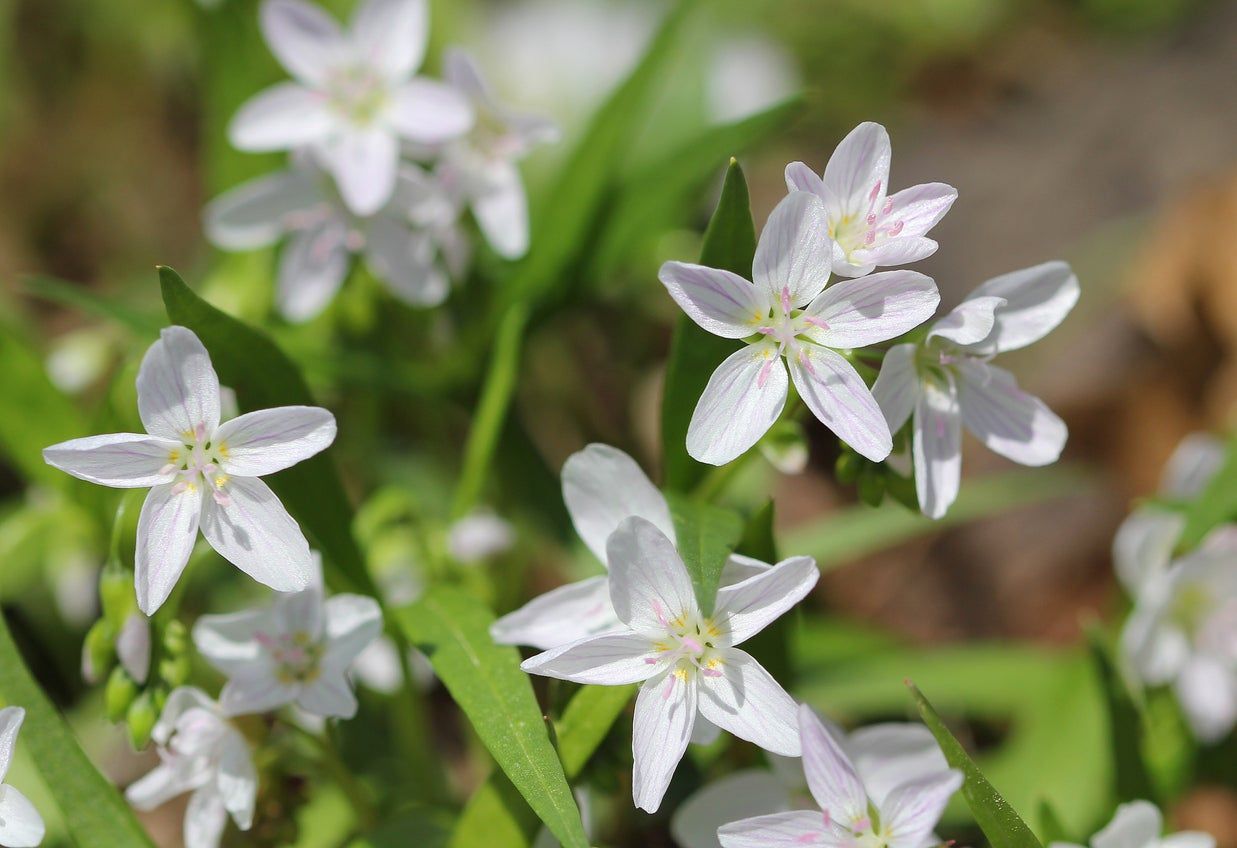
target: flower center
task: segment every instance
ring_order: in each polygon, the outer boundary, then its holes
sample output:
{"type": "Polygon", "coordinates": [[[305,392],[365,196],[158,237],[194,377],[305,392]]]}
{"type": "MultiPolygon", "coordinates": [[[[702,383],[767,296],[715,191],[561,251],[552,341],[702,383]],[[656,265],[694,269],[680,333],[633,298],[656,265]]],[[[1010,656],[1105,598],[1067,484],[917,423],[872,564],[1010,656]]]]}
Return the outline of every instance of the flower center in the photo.
{"type": "Polygon", "coordinates": [[[204,423],[200,423],[192,430],[181,433],[182,446],[169,451],[167,463],[160,469],[160,474],[175,474],[173,493],[196,492],[199,486],[204,486],[211,491],[216,502],[221,506],[228,506],[231,500],[225,489],[230,479],[223,470],[223,461],[228,455],[228,447],[225,442],[213,440],[213,433],[208,433],[204,423]]]}
{"type": "MultiPolygon", "coordinates": [[[[795,308],[791,301],[789,287],[784,285],[777,301],[766,316],[756,316],[756,330],[760,337],[750,341],[754,344],[774,343],[776,354],[789,358],[796,357],[811,371],[811,362],[802,349],[802,335],[813,328],[829,330],[828,324],[820,318],[807,315],[800,309],[795,308]]],[[[758,386],[763,387],[772,369],[776,365],[777,357],[770,354],[758,377],[758,386]]]]}
{"type": "Polygon", "coordinates": [[[365,67],[352,67],[337,72],[327,83],[327,94],[330,107],[347,121],[359,127],[367,127],[373,125],[385,110],[389,102],[388,84],[380,77],[365,67]]]}
{"type": "Polygon", "coordinates": [[[855,251],[873,248],[888,239],[900,236],[905,222],[892,216],[892,200],[887,197],[878,209],[877,203],[883,183],[879,179],[869,192],[867,209],[862,213],[848,213],[837,219],[831,217],[829,221],[829,235],[844,251],[848,260],[853,262],[853,255],[855,251]]]}
{"type": "Polygon", "coordinates": [[[723,632],[711,619],[685,614],[670,620],[659,608],[658,616],[666,630],[665,635],[653,644],[658,656],[645,660],[650,663],[668,663],[672,665],[675,677],[687,679],[699,673],[709,677],[718,677],[722,675],[723,653],[726,646],[723,632]]]}
{"type": "Polygon", "coordinates": [[[320,675],[319,663],[324,652],[321,643],[312,638],[307,631],[299,630],[285,634],[272,634],[258,631],[255,638],[275,663],[277,679],[285,684],[312,682],[320,675]]]}

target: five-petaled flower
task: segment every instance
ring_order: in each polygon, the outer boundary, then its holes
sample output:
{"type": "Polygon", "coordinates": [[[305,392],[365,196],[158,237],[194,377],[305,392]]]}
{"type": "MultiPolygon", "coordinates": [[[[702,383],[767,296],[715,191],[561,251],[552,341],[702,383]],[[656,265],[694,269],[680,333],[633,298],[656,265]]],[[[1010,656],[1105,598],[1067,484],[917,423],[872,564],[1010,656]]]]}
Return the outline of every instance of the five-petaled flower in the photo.
{"type": "Polygon", "coordinates": [[[3,782],[7,774],[15,750],[17,737],[25,716],[25,710],[19,707],[10,706],[0,709],[0,846],[7,848],[32,848],[40,844],[45,834],[45,827],[41,815],[29,800],[16,788],[3,782]]]}
{"type": "Polygon", "coordinates": [[[833,246],[824,223],[825,207],[813,193],[791,192],[773,211],[762,233],[754,257],[752,282],[728,271],[680,262],[665,262],[659,275],[671,295],[691,319],[713,335],[749,342],[718,365],[697,405],[690,422],[686,446],[690,455],[704,463],[723,466],[753,446],[780,416],[788,395],[787,369],[779,360],[784,358],[799,395],[816,417],[856,451],[876,462],[888,457],[892,444],[890,431],[869,388],[849,361],[838,351],[884,342],[908,331],[932,316],[940,298],[932,279],[909,269],[884,272],[828,286],[833,246]]]}
{"type": "Polygon", "coordinates": [[[775,753],[797,757],[800,747],[794,724],[794,701],[757,661],[736,646],[762,630],[809,593],[820,575],[811,557],[795,557],[717,592],[714,610],[708,614],[698,605],[687,570],[670,541],[654,524],[637,516],[625,519],[606,542],[611,602],[626,630],[583,638],[536,655],[521,665],[528,672],[582,683],[620,685],[642,682],[636,704],[633,732],[633,797],[638,808],[656,812],[692,734],[698,715],[715,725],[775,753]]]}
{"type": "Polygon", "coordinates": [[[181,687],[170,693],[151,735],[158,747],[160,765],[127,788],[125,796],[139,810],[151,810],[186,792],[192,793],[185,815],[183,828],[185,848],[218,848],[229,814],[241,830],[249,830],[254,816],[257,787],[257,775],[248,746],[241,734],[229,723],[215,702],[195,687],[181,687]]]}
{"type": "MultiPolygon", "coordinates": [[[[1159,809],[1145,799],[1120,805],[1111,822],[1093,836],[1090,841],[1091,848],[1215,848],[1216,840],[1209,834],[1197,831],[1183,831],[1166,836],[1162,835],[1163,817],[1159,809]]],[[[1048,848],[1084,848],[1072,843],[1052,842],[1048,848]]]]}
{"type": "Polygon", "coordinates": [[[291,406],[254,411],[220,424],[220,385],[206,348],[192,331],[175,325],[164,330],[142,360],[137,379],[138,408],[146,434],[120,433],[76,439],[44,449],[45,462],[83,480],[116,488],[150,488],[138,519],[135,578],[139,608],[149,616],[164,603],[183,571],[200,530],[215,551],[255,579],[281,592],[304,589],[310,576],[310,551],[300,528],[268,486],[258,478],[288,468],[330,446],[337,432],[333,414],[318,407],[291,406]]]}
{"type": "Polygon", "coordinates": [[[301,0],[265,0],[261,10],[261,26],[271,50],[297,81],[281,83],[262,92],[242,106],[229,128],[230,140],[238,149],[255,152],[309,148],[322,166],[334,176],[346,204],[355,213],[366,217],[384,207],[395,189],[401,139],[427,144],[440,143],[465,134],[473,125],[474,113],[466,98],[444,83],[413,76],[424,58],[428,37],[428,14],[425,0],[366,0],[358,8],[346,34],[324,10],[301,0]]]}
{"type": "Polygon", "coordinates": [[[887,130],[878,124],[865,121],[850,132],[838,146],[828,162],[822,178],[801,161],[788,164],[785,173],[788,190],[812,192],[822,200],[826,209],[827,232],[833,243],[832,271],[840,276],[851,277],[863,276],[877,267],[897,266],[924,259],[936,251],[938,243],[924,236],[945,215],[957,197],[957,190],[943,183],[922,184],[888,195],[891,148],[887,130]]]}
{"type": "Polygon", "coordinates": [[[802,741],[802,755],[808,786],[819,810],[786,811],[732,822],[718,829],[718,838],[723,848],[799,848],[803,846],[828,846],[832,848],[924,848],[931,843],[933,831],[950,797],[962,785],[962,774],[956,770],[932,771],[904,782],[883,793],[864,779],[842,747],[807,705],[799,707],[799,725],[802,741]]]}
{"type": "Polygon", "coordinates": [[[314,576],[305,590],[279,595],[269,608],[224,615],[203,615],[194,627],[193,639],[203,658],[229,678],[218,699],[223,713],[232,716],[265,712],[293,703],[310,713],[325,717],[352,718],[358,705],[349,683],[348,671],[358,655],[382,632],[382,613],[374,598],[344,593],[324,600],[320,557],[314,553],[314,576]]]}
{"type": "Polygon", "coordinates": [[[961,472],[961,428],[962,424],[993,451],[1023,465],[1042,466],[1057,460],[1067,439],[1067,426],[1037,398],[1021,390],[1011,372],[988,364],[994,355],[1022,348],[1042,338],[1062,321],[1079,298],[1079,283],[1067,264],[1053,261],[996,277],[979,286],[957,308],[934,323],[922,342],[898,344],[887,351],[873,391],[892,431],[897,432],[913,414],[912,450],[917,494],[922,513],[935,519],[944,515],[958,494],[961,472]]]}

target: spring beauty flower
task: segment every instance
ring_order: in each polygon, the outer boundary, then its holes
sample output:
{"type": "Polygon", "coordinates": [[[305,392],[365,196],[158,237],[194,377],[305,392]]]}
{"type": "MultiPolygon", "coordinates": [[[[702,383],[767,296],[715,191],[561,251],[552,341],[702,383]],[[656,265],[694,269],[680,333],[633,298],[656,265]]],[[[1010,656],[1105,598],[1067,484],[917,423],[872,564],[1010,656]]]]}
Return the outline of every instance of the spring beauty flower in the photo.
{"type": "Polygon", "coordinates": [[[365,0],[358,7],[346,33],[325,10],[301,0],[265,0],[261,8],[261,28],[273,53],[295,79],[264,90],[242,106],[229,127],[230,142],[239,149],[254,152],[307,148],[334,178],[346,205],[357,215],[369,216],[383,207],[395,191],[401,139],[433,145],[460,136],[472,128],[474,117],[466,98],[444,83],[413,75],[424,59],[428,37],[428,12],[425,0],[365,0]]]}
{"type": "Polygon", "coordinates": [[[933,842],[932,833],[950,797],[962,784],[962,774],[955,770],[934,771],[909,779],[890,789],[880,786],[880,781],[867,781],[836,739],[807,705],[799,706],[799,726],[801,735],[803,764],[808,786],[819,810],[798,810],[775,813],[733,822],[718,829],[718,840],[724,848],[797,848],[801,846],[827,846],[841,848],[877,845],[889,848],[924,848],[933,842]]]}
{"type": "Polygon", "coordinates": [[[1037,398],[1020,390],[1012,373],[988,363],[995,355],[1025,347],[1045,336],[1063,320],[1079,298],[1079,283],[1066,262],[1050,262],[993,278],[977,288],[957,308],[934,323],[921,343],[898,344],[887,351],[873,390],[892,432],[900,429],[913,414],[912,450],[917,494],[922,513],[932,518],[942,518],[958,494],[961,472],[961,429],[963,425],[991,450],[1025,466],[1042,466],[1057,460],[1068,436],[1066,425],[1037,398]]]}
{"type": "Polygon", "coordinates": [[[786,166],[785,179],[789,190],[810,192],[820,198],[825,206],[827,232],[833,243],[832,271],[845,278],[863,276],[879,266],[898,266],[923,259],[935,253],[939,245],[925,235],[949,210],[958,195],[954,187],[941,183],[922,184],[888,195],[891,148],[888,132],[880,124],[864,122],[851,131],[835,149],[821,177],[800,161],[786,166]]]}
{"type": "Polygon", "coordinates": [[[181,687],[170,693],[161,715],[152,732],[161,764],[127,788],[125,795],[131,805],[142,811],[153,810],[180,794],[192,793],[184,818],[184,841],[186,848],[218,848],[229,815],[242,831],[249,829],[253,819],[257,789],[257,775],[248,746],[241,734],[228,722],[217,704],[201,691],[192,687],[181,687]]]}
{"type": "Polygon", "coordinates": [[[686,441],[688,453],[700,462],[723,466],[753,446],[779,418],[785,404],[790,380],[812,413],[853,449],[875,462],[887,458],[892,446],[890,431],[871,392],[851,363],[839,351],[875,344],[901,335],[931,317],[940,299],[934,281],[920,273],[903,270],[879,273],[827,287],[833,248],[825,223],[825,207],[815,195],[793,191],[773,210],[756,247],[751,282],[731,272],[688,263],[666,262],[658,277],[685,313],[705,330],[722,338],[743,339],[748,343],[716,368],[693,413],[686,441]]]}
{"type": "Polygon", "coordinates": [[[253,411],[220,424],[220,386],[207,351],[193,331],[174,325],[165,329],[143,358],[137,378],[138,408],[146,434],[120,433],[76,439],[44,449],[45,462],[83,480],[116,488],[150,488],[139,516],[134,574],[138,604],[144,614],[152,615],[168,597],[186,565],[199,531],[219,554],[258,581],[278,591],[298,591],[308,585],[311,552],[299,526],[260,477],[288,468],[330,446],[337,431],[332,413],[317,407],[292,406],[253,411]]]}
{"type": "Polygon", "coordinates": [[[18,707],[10,706],[0,709],[0,845],[4,848],[32,848],[40,844],[45,834],[45,827],[41,816],[30,801],[16,788],[3,782],[9,769],[15,749],[17,737],[25,717],[25,709],[18,707]]]}
{"type": "MultiPolygon", "coordinates": [[[[1163,818],[1158,808],[1148,801],[1141,800],[1120,805],[1111,822],[1091,838],[1090,848],[1215,848],[1216,840],[1210,834],[1194,831],[1186,831],[1163,836],[1163,818]]],[[[1085,848],[1072,843],[1051,842],[1048,848],[1085,848]]]]}
{"type": "Polygon", "coordinates": [[[268,608],[223,615],[202,615],[193,629],[194,644],[205,660],[229,678],[219,697],[221,711],[230,716],[267,712],[292,703],[312,714],[324,717],[352,718],[358,707],[347,674],[357,656],[382,633],[382,610],[373,598],[348,593],[324,598],[320,558],[315,552],[314,575],[308,587],[300,592],[279,594],[268,608]]]}
{"type": "MultiPolygon", "coordinates": [[[[768,755],[771,769],[745,769],[726,776],[705,786],[685,801],[674,814],[671,826],[676,842],[686,848],[720,848],[717,832],[720,826],[734,820],[799,809],[814,807],[801,760],[768,755]]],[[[924,725],[909,723],[884,723],[862,727],[849,734],[823,718],[822,723],[852,763],[868,793],[878,807],[900,786],[917,780],[947,773],[949,767],[934,738],[924,725]]]]}
{"type": "Polygon", "coordinates": [[[332,300],[347,276],[353,256],[362,257],[370,271],[399,299],[415,307],[430,307],[442,302],[449,290],[448,278],[435,265],[436,244],[431,234],[412,227],[412,209],[426,202],[419,169],[409,164],[400,165],[391,199],[365,218],[349,209],[324,173],[305,156],[295,156],[289,169],[251,180],[217,197],[202,212],[207,236],[216,245],[224,250],[247,251],[274,245],[286,236],[290,240],[282,250],[277,271],[276,302],[282,315],[292,321],[305,321],[319,314],[332,300]]]}
{"type": "Polygon", "coordinates": [[[693,732],[698,714],[708,722],[772,752],[792,757],[800,753],[794,722],[794,701],[756,660],[736,646],[755,635],[805,597],[820,575],[811,557],[794,557],[739,583],[719,589],[712,614],[706,615],[698,605],[688,573],[670,540],[652,523],[637,516],[625,519],[607,540],[611,602],[625,630],[581,639],[534,656],[521,665],[531,673],[588,684],[615,685],[642,683],[636,703],[633,733],[633,797],[638,808],[656,812],[693,732]]]}

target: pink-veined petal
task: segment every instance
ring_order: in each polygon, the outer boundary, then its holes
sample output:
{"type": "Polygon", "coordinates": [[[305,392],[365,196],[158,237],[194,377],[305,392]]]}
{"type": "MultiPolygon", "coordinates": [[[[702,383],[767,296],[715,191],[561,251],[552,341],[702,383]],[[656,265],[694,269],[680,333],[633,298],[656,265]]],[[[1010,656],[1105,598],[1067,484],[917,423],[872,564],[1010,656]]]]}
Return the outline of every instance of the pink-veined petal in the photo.
{"type": "Polygon", "coordinates": [[[914,415],[912,447],[917,495],[922,514],[934,519],[942,517],[956,498],[959,490],[961,470],[961,421],[957,393],[951,377],[947,377],[949,383],[943,386],[935,380],[927,380],[922,384],[914,415]]]}
{"type": "Polygon", "coordinates": [[[761,665],[747,653],[737,648],[725,651],[725,658],[717,669],[721,675],[701,674],[697,676],[699,691],[699,709],[702,716],[732,734],[774,753],[786,756],[798,756],[801,751],[795,702],[761,665]]]}
{"type": "Polygon", "coordinates": [[[351,38],[355,50],[368,67],[379,70],[387,80],[398,82],[407,79],[423,62],[429,34],[427,4],[422,0],[365,0],[357,8],[351,22],[351,38]]]}
{"type": "MultiPolygon", "coordinates": [[[[790,805],[789,791],[778,777],[765,769],[751,769],[737,772],[705,785],[679,806],[671,820],[671,832],[676,842],[684,848],[719,848],[718,829],[729,823],[757,816],[786,811],[790,805]]],[[[698,717],[697,723],[702,724],[704,720],[698,717]]],[[[762,848],[770,843],[761,843],[762,848]]]]}
{"type": "Polygon", "coordinates": [[[337,423],[331,412],[319,407],[287,406],[249,412],[222,424],[216,432],[215,442],[227,474],[256,477],[274,473],[292,466],[326,449],[335,440],[337,423]]]}
{"type": "Polygon", "coordinates": [[[265,0],[260,9],[260,25],[267,44],[281,64],[295,77],[310,85],[322,84],[345,57],[345,41],[338,23],[318,5],[300,0],[265,0]]]}
{"type": "Polygon", "coordinates": [[[722,848],[811,848],[815,846],[835,845],[834,841],[826,831],[821,813],[816,811],[793,810],[734,821],[723,826],[717,831],[717,838],[722,848]]]}
{"type": "Polygon", "coordinates": [[[673,544],[653,523],[634,515],[624,520],[609,538],[607,545],[607,557],[610,569],[610,592],[615,611],[621,621],[638,633],[663,633],[668,630],[670,621],[698,612],[692,583],[686,569],[673,544]]]}
{"type": "Polygon", "coordinates": [[[228,137],[234,147],[245,152],[262,152],[292,149],[322,141],[336,127],[337,121],[323,95],[294,82],[286,82],[277,84],[257,94],[242,105],[228,126],[228,137]]]}
{"type": "Polygon", "coordinates": [[[280,312],[289,320],[295,322],[305,321],[318,315],[334,297],[346,277],[350,259],[350,252],[346,244],[347,228],[342,222],[332,219],[310,228],[296,233],[285,247],[281,255],[278,269],[276,298],[280,312]]]}
{"type": "Polygon", "coordinates": [[[695,683],[681,679],[670,670],[647,681],[641,686],[636,702],[632,736],[633,758],[633,799],[637,807],[649,813],[656,812],[690,740],[697,713],[697,693],[695,683]]]}
{"type": "Polygon", "coordinates": [[[196,335],[184,327],[172,326],[161,330],[160,339],[149,348],[142,361],[137,378],[138,403],[141,420],[149,433],[162,438],[180,441],[194,438],[200,429],[204,435],[212,434],[218,425],[220,412],[220,396],[219,383],[208,353],[196,335]]]}
{"type": "Polygon", "coordinates": [[[444,83],[420,77],[416,77],[401,85],[393,94],[388,119],[397,132],[409,141],[425,144],[439,144],[462,136],[474,126],[475,116],[472,106],[462,94],[444,83]]]}
{"type": "Polygon", "coordinates": [[[995,325],[997,310],[1007,304],[1004,298],[996,297],[974,297],[964,301],[932,325],[928,334],[928,338],[940,336],[960,345],[969,345],[979,343],[990,335],[995,325]]]}
{"type": "Polygon", "coordinates": [[[854,348],[879,343],[902,335],[930,318],[939,303],[939,293],[933,280],[925,275],[910,270],[892,270],[837,283],[824,290],[804,311],[811,325],[804,333],[819,344],[834,348],[854,348]]]}
{"type": "Polygon", "coordinates": [[[122,433],[102,435],[71,440],[43,449],[43,457],[46,463],[75,477],[97,484],[118,488],[145,488],[169,482],[174,478],[174,473],[163,468],[174,462],[184,451],[184,445],[178,441],[141,434],[122,433]]]}
{"type": "Polygon", "coordinates": [[[825,197],[824,183],[821,177],[803,162],[797,161],[787,164],[784,173],[788,192],[801,191],[807,192],[815,195],[823,201],[825,197]]]}
{"type": "Polygon", "coordinates": [[[525,672],[581,683],[603,685],[624,685],[646,680],[664,669],[649,637],[629,633],[614,633],[589,637],[550,649],[532,657],[522,663],[521,667],[525,672]]]}
{"type": "Polygon", "coordinates": [[[897,432],[905,423],[915,408],[919,393],[919,377],[914,363],[919,348],[913,344],[907,343],[893,346],[885,353],[879,374],[872,388],[872,393],[880,408],[892,433],[897,432]]]}
{"type": "Polygon", "coordinates": [[[788,299],[791,307],[802,307],[818,295],[827,284],[832,262],[833,244],[829,237],[824,208],[819,198],[807,192],[793,192],[781,200],[771,214],[760,235],[753,262],[753,283],[766,290],[773,303],[788,299]]]}
{"type": "Polygon", "coordinates": [[[1038,466],[1049,464],[1058,459],[1068,437],[1067,426],[1043,402],[1019,388],[1012,373],[967,357],[959,365],[961,379],[958,400],[964,425],[991,450],[1023,465],[1038,466]]]}
{"type": "Polygon", "coordinates": [[[813,557],[801,556],[790,558],[740,583],[722,588],[718,591],[714,616],[715,622],[727,629],[732,644],[737,645],[757,634],[808,595],[820,577],[813,557]]]}
{"type": "Polygon", "coordinates": [[[996,277],[979,286],[968,298],[990,296],[1003,297],[1008,303],[997,312],[995,328],[989,337],[971,349],[977,352],[994,353],[1019,349],[1039,340],[1060,324],[1076,303],[1080,295],[1079,284],[1068,263],[1053,261],[996,277]]]}
{"type": "Polygon", "coordinates": [[[323,201],[322,191],[314,174],[305,169],[294,169],[275,173],[252,180],[228,191],[209,202],[203,212],[204,229],[209,240],[221,249],[237,251],[253,250],[271,245],[280,239],[296,215],[323,201]]]}
{"type": "Polygon", "coordinates": [[[135,586],[139,608],[148,616],[153,614],[169,596],[186,565],[196,540],[202,508],[202,492],[200,487],[182,488],[181,484],[162,484],[151,489],[144,502],[138,521],[135,561],[135,586]]]}
{"type": "Polygon", "coordinates": [[[725,338],[737,339],[752,335],[763,324],[768,323],[770,304],[767,291],[731,272],[690,263],[667,261],[660,269],[659,278],[671,296],[690,318],[709,333],[725,338]]]}
{"type": "Polygon", "coordinates": [[[687,451],[697,461],[715,466],[725,465],[755,445],[781,415],[787,396],[789,379],[775,344],[765,341],[757,344],[746,345],[726,358],[713,373],[693,412],[686,440],[687,451]]]}
{"type": "Polygon", "coordinates": [[[544,651],[566,643],[626,628],[619,620],[610,602],[608,576],[601,575],[566,585],[542,594],[519,609],[497,620],[490,628],[491,637],[500,644],[527,645],[544,651]]]}
{"type": "Polygon", "coordinates": [[[639,516],[651,522],[673,543],[675,539],[675,531],[666,500],[633,459],[621,450],[607,445],[594,443],[571,455],[564,464],[561,475],[563,498],[577,533],[597,558],[605,565],[607,540],[623,520],[631,516],[639,516]]]}
{"type": "Polygon", "coordinates": [[[926,183],[907,188],[888,196],[886,203],[891,209],[883,218],[887,221],[896,221],[902,225],[900,232],[901,236],[923,236],[947,213],[959,195],[956,189],[944,183],[926,183]]]}
{"type": "Polygon", "coordinates": [[[852,365],[843,357],[831,349],[808,343],[801,345],[797,355],[789,359],[791,377],[800,396],[816,418],[857,452],[875,462],[883,461],[892,450],[892,439],[887,422],[871,391],[852,365]]]}
{"type": "Polygon", "coordinates": [[[301,591],[308,585],[312,566],[308,544],[296,521],[290,516],[278,498],[262,480],[251,477],[232,477],[221,489],[223,503],[209,491],[203,498],[201,529],[206,539],[219,554],[257,581],[277,591],[301,591]]]}
{"type": "Polygon", "coordinates": [[[802,704],[799,708],[799,725],[802,747],[803,766],[810,791],[823,812],[828,813],[831,819],[845,826],[849,826],[868,817],[868,797],[857,772],[837,741],[809,706],[802,704]]]}
{"type": "Polygon", "coordinates": [[[822,178],[826,197],[826,206],[831,219],[838,220],[845,216],[866,216],[870,209],[880,210],[886,197],[891,155],[891,148],[888,133],[882,125],[871,122],[864,122],[855,127],[838,145],[827,164],[822,178]]]}
{"type": "Polygon", "coordinates": [[[926,726],[918,723],[887,722],[858,728],[840,742],[861,779],[868,797],[881,808],[893,790],[906,782],[947,772],[950,768],[938,744],[926,726]]]}
{"type": "Polygon", "coordinates": [[[882,824],[887,835],[889,848],[920,848],[931,843],[931,835],[942,814],[949,799],[962,785],[962,773],[951,769],[945,772],[908,781],[893,790],[880,808],[882,824]]]}
{"type": "Polygon", "coordinates": [[[872,267],[879,266],[888,267],[908,264],[922,260],[934,254],[939,246],[937,242],[929,238],[918,236],[900,236],[878,242],[868,249],[861,249],[854,252],[855,260],[862,263],[861,267],[853,267],[851,271],[843,271],[835,268],[835,272],[843,276],[860,276],[872,267]]]}

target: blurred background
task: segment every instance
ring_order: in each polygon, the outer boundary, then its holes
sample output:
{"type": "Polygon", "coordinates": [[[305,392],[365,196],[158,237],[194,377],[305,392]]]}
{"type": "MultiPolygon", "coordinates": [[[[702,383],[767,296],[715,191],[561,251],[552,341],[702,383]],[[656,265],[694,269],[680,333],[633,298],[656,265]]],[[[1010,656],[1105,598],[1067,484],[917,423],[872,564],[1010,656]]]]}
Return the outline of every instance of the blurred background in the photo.
{"type": "MultiPolygon", "coordinates": [[[[1183,435],[1232,427],[1237,367],[1237,3],[1220,0],[713,0],[695,16],[690,42],[661,83],[662,102],[626,166],[635,169],[714,122],[733,121],[803,91],[783,128],[742,156],[758,226],[784,192],[783,165],[799,158],[819,172],[841,136],[863,119],[885,123],[893,138],[892,188],[939,180],[959,188],[959,201],[932,234],[942,248],[918,268],[937,279],[946,309],[992,275],[1060,257],[1074,264],[1084,296],[1061,330],[1006,363],[1070,425],[1071,438],[1060,466],[1027,473],[968,442],[962,499],[949,519],[933,528],[888,503],[877,522],[832,475],[838,445],[823,428],[808,427],[809,461],[800,474],[751,465],[734,498],[750,506],[775,493],[783,551],[814,553],[829,570],[813,602],[850,628],[805,636],[802,694],[843,719],[905,717],[900,681],[909,674],[954,710],[973,702],[971,742],[992,748],[990,777],[1025,805],[1051,780],[1064,817],[1081,829],[1097,806],[1094,769],[1075,767],[1094,738],[1095,700],[1076,663],[1084,620],[1119,617],[1124,602],[1112,578],[1111,535],[1134,501],[1154,493],[1164,463],[1183,435]],[[984,692],[940,691],[982,674],[984,692]],[[1016,640],[1018,653],[983,653],[1016,640]]],[[[144,770],[105,722],[77,670],[81,635],[97,614],[93,578],[106,553],[107,525],[75,489],[70,497],[27,447],[111,429],[94,424],[132,415],[135,364],[162,321],[154,264],[170,264],[213,303],[270,328],[342,421],[339,460],[358,503],[389,490],[438,520],[482,360],[442,352],[470,321],[473,293],[465,287],[434,314],[395,308],[360,273],[326,315],[306,325],[287,326],[271,313],[271,251],[225,257],[204,241],[199,214],[205,201],[280,161],[229,150],[223,128],[241,102],[282,75],[259,37],[253,0],[9,0],[0,6],[0,298],[0,505],[0,587],[27,657],[110,774],[123,782],[144,770]]],[[[565,457],[591,440],[619,445],[655,471],[660,377],[676,310],[655,279],[663,259],[693,257],[726,162],[719,156],[713,186],[606,255],[580,264],[580,277],[530,333],[504,459],[520,486],[489,490],[489,506],[517,527],[517,546],[490,565],[498,608],[560,583],[574,567],[560,550],[569,537],[554,479],[565,457]]],[[[555,199],[538,193],[601,99],[635,62],[667,6],[651,0],[445,0],[433,4],[431,71],[447,44],[470,47],[508,103],[558,120],[566,139],[525,163],[535,216],[555,199]]],[[[1237,847],[1237,794],[1204,780],[1175,810],[1179,826],[1207,829],[1237,847]]],[[[199,568],[200,609],[224,609],[241,590],[215,590],[199,568]]],[[[368,546],[377,569],[412,555],[391,536],[368,546]]],[[[178,844],[174,808],[152,817],[166,845],[178,844]]],[[[466,788],[478,779],[463,766],[452,778],[466,788]]],[[[643,844],[667,844],[654,824],[643,844]]]]}

